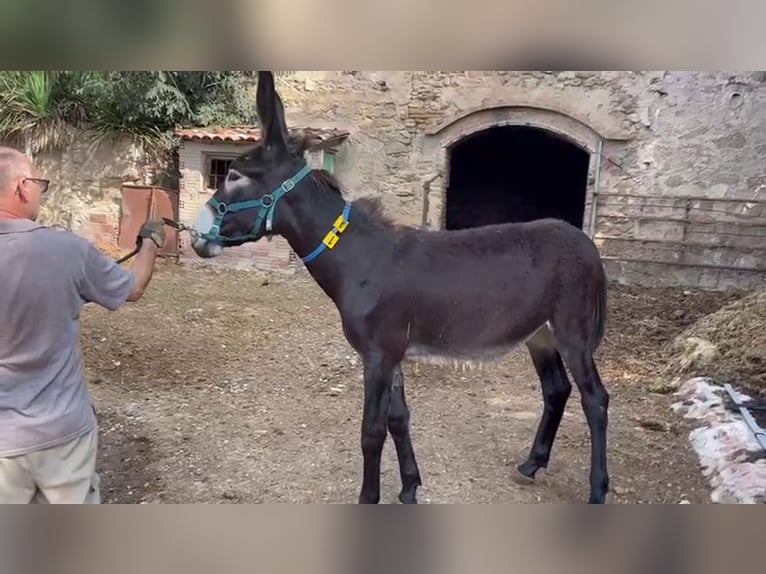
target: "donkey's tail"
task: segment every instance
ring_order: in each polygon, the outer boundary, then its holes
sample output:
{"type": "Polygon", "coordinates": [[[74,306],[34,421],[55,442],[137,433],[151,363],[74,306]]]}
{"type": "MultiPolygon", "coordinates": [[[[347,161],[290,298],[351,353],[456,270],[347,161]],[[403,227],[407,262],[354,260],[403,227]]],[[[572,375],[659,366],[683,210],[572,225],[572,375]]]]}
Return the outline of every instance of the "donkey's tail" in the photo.
{"type": "Polygon", "coordinates": [[[595,318],[595,325],[593,347],[594,350],[600,345],[604,337],[605,331],[607,312],[607,283],[604,278],[600,283],[600,285],[596,295],[595,318]]]}

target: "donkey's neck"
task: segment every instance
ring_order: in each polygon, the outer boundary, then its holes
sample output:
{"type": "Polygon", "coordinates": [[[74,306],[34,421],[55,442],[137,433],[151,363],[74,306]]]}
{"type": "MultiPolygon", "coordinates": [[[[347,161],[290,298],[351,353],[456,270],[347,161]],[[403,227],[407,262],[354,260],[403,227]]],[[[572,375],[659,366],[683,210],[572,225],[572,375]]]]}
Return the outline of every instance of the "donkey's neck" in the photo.
{"type": "MultiPolygon", "coordinates": [[[[321,184],[312,181],[303,188],[296,188],[297,193],[288,198],[279,223],[275,230],[285,238],[299,257],[304,258],[318,247],[329,231],[333,229],[334,222],[342,213],[346,203],[340,194],[321,184]]],[[[369,224],[366,215],[361,212],[356,212],[352,206],[349,218],[350,222],[333,249],[326,249],[317,257],[306,264],[307,269],[314,279],[330,298],[338,304],[343,292],[344,285],[358,275],[366,272],[365,258],[363,254],[368,251],[367,247],[368,243],[377,239],[380,245],[379,235],[385,231],[369,224]]],[[[372,260],[366,264],[375,265],[372,260]]],[[[375,250],[380,254],[380,247],[375,250]]]]}

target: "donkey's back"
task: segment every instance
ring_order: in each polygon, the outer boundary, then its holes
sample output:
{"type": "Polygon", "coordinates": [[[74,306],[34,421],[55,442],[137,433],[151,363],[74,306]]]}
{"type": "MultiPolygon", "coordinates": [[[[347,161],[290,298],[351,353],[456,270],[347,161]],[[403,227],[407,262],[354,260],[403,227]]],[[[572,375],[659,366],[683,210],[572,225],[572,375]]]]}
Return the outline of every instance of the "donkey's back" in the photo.
{"type": "Polygon", "coordinates": [[[577,332],[573,336],[587,338],[589,347],[595,348],[600,340],[599,325],[606,281],[598,250],[591,240],[579,229],[561,220],[544,219],[531,222],[493,225],[457,231],[418,232],[402,243],[400,254],[401,271],[394,292],[407,295],[412,347],[407,354],[431,354],[470,357],[477,356],[502,355],[511,347],[527,339],[547,323],[556,330],[577,332]]]}
{"type": "Polygon", "coordinates": [[[576,258],[580,263],[578,268],[582,273],[594,266],[601,269],[600,257],[596,246],[582,230],[563,220],[548,218],[525,222],[496,224],[460,230],[428,231],[417,231],[415,237],[423,256],[437,264],[447,262],[454,258],[469,257],[479,264],[489,261],[497,261],[510,258],[514,262],[525,267],[547,266],[556,263],[564,263],[576,258]]]}
{"type": "Polygon", "coordinates": [[[398,252],[398,263],[404,272],[403,276],[410,285],[423,285],[424,290],[437,290],[442,293],[451,292],[456,295],[469,291],[475,295],[482,294],[491,298],[511,291],[522,292],[524,297],[535,299],[535,293],[554,291],[558,294],[571,288],[578,283],[600,283],[606,281],[599,251],[589,237],[579,228],[558,219],[542,219],[529,222],[498,224],[469,229],[450,231],[417,231],[403,241],[398,252]]]}

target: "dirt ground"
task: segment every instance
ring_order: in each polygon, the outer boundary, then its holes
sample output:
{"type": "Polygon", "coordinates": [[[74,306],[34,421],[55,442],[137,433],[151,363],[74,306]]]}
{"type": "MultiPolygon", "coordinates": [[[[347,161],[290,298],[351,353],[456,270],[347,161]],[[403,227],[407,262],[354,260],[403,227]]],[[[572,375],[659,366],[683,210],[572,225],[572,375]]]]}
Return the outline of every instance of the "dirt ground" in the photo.
{"type": "MultiPolygon", "coordinates": [[[[359,437],[361,410],[361,364],[343,337],[333,304],[308,277],[276,278],[254,273],[201,269],[164,262],[143,300],[112,313],[90,305],[82,315],[81,337],[90,386],[100,423],[100,470],[104,503],[356,502],[361,476],[359,437]]],[[[572,393],[550,465],[531,486],[517,481],[515,467],[528,453],[541,412],[541,393],[529,358],[523,347],[500,363],[466,371],[421,365],[416,377],[410,364],[405,367],[405,386],[412,413],[412,438],[424,482],[419,502],[447,503],[580,502],[588,498],[589,436],[576,390],[572,393]]],[[[707,502],[709,491],[687,440],[688,428],[669,411],[671,396],[649,392],[662,359],[660,350],[684,328],[737,296],[732,294],[612,287],[607,337],[596,359],[611,397],[608,457],[613,489],[609,502],[646,503],[707,502]]],[[[395,502],[400,487],[395,451],[389,438],[384,451],[381,502],[395,502]]]]}

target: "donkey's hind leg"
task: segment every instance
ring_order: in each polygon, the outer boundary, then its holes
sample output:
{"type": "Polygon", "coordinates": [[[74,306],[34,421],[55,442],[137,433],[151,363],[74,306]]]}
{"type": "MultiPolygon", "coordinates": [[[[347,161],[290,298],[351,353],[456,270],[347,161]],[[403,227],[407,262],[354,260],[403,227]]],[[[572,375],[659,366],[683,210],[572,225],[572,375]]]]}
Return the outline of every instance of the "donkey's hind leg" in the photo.
{"type": "Polygon", "coordinates": [[[591,441],[590,504],[604,504],[609,488],[609,478],[607,470],[607,459],[606,454],[609,396],[603,385],[597,370],[591,352],[580,351],[566,354],[565,359],[570,369],[581,394],[582,406],[589,427],[591,441]]]}
{"type": "Polygon", "coordinates": [[[572,386],[569,380],[561,357],[556,348],[548,327],[544,325],[526,344],[542,386],[544,406],[542,415],[530,453],[526,461],[517,467],[519,472],[528,479],[534,479],[538,469],[547,467],[554,441],[564,413],[566,404],[571,393],[572,386]]]}
{"type": "Polygon", "coordinates": [[[410,436],[410,412],[405,400],[403,372],[400,365],[395,368],[387,424],[396,447],[400,471],[402,488],[398,499],[405,504],[417,504],[416,494],[417,488],[422,485],[421,479],[410,436]]]}

